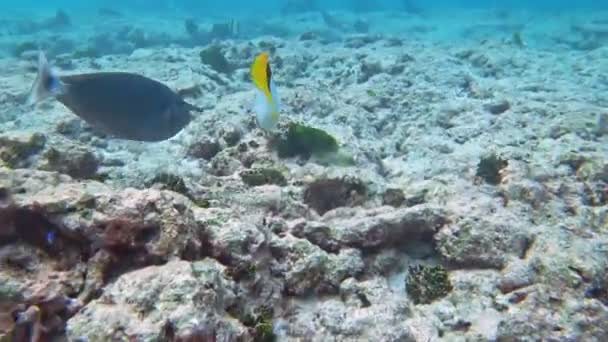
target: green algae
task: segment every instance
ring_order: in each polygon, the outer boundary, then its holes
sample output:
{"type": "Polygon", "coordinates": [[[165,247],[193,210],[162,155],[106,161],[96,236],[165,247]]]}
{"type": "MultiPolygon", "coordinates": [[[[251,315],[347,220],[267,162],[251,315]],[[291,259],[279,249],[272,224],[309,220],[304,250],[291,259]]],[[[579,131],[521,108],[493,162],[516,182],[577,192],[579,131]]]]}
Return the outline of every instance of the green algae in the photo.
{"type": "Polygon", "coordinates": [[[452,291],[453,287],[450,281],[448,273],[444,267],[440,266],[433,266],[418,265],[414,266],[410,266],[406,281],[406,291],[410,299],[416,304],[428,304],[436,300],[445,296],[452,291]]]}
{"type": "Polygon", "coordinates": [[[268,306],[262,306],[256,310],[256,319],[254,323],[254,342],[272,342],[276,341],[276,336],[273,330],[273,317],[274,313],[272,308],[268,306]]]}
{"type": "Polygon", "coordinates": [[[285,177],[281,171],[275,168],[267,168],[257,168],[241,171],[240,176],[244,183],[250,186],[257,186],[269,184],[272,184],[284,186],[287,182],[285,177]]]}
{"type": "Polygon", "coordinates": [[[323,155],[339,151],[339,144],[335,138],[323,130],[298,123],[290,123],[285,133],[276,141],[275,146],[278,152],[279,157],[284,158],[299,156],[309,157],[313,155],[323,155]]]}

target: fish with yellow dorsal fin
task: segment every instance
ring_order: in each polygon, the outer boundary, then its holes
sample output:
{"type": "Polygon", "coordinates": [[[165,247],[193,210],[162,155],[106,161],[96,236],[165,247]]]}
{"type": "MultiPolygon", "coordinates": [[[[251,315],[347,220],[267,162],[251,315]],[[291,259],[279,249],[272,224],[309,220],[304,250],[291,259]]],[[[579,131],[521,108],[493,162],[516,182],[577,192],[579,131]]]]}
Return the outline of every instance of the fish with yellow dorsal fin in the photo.
{"type": "Polygon", "coordinates": [[[255,87],[255,96],[254,109],[258,125],[265,130],[273,130],[276,126],[279,119],[280,101],[278,93],[272,77],[272,72],[269,63],[269,58],[268,53],[262,52],[256,56],[251,66],[250,75],[255,87]]]}

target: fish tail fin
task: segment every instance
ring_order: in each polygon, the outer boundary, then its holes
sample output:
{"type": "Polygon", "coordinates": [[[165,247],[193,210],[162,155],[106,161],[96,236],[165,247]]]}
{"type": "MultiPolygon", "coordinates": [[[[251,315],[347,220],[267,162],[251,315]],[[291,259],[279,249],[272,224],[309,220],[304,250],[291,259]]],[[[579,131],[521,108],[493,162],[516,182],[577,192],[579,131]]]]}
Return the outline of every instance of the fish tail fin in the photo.
{"type": "Polygon", "coordinates": [[[63,85],[60,79],[57,75],[51,68],[44,53],[41,51],[38,58],[38,73],[33,85],[27,103],[31,105],[35,104],[49,97],[55,96],[61,93],[63,89],[63,85]]]}
{"type": "Polygon", "coordinates": [[[254,109],[256,116],[257,122],[260,127],[266,130],[273,130],[276,126],[278,122],[279,116],[279,111],[278,104],[272,96],[268,96],[258,89],[256,89],[256,96],[255,100],[254,109]]]}

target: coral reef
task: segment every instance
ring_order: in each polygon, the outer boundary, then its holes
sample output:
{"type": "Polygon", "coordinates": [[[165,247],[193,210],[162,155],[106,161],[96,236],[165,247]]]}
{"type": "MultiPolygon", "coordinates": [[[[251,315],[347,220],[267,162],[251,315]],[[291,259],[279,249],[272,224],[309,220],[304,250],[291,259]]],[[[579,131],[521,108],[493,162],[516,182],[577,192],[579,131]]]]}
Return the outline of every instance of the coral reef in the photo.
{"type": "Polygon", "coordinates": [[[383,7],[372,1],[361,1],[361,12],[352,11],[353,2],[334,8],[318,1],[288,1],[283,15],[235,13],[203,15],[186,7],[156,14],[143,11],[135,2],[121,8],[29,11],[27,19],[11,9],[0,17],[0,137],[0,342],[36,330],[44,341],[215,341],[514,341],[519,340],[608,341],[608,162],[606,48],[606,14],[584,12],[555,14],[504,10],[449,11],[449,18],[410,0],[383,7]],[[98,133],[52,98],[34,107],[25,105],[35,74],[36,51],[43,48],[59,74],[125,70],[158,79],[199,108],[190,124],[174,138],[156,143],[125,141],[98,133]],[[275,133],[256,127],[249,67],[253,57],[263,49],[272,55],[272,72],[281,98],[281,120],[275,133]]]}

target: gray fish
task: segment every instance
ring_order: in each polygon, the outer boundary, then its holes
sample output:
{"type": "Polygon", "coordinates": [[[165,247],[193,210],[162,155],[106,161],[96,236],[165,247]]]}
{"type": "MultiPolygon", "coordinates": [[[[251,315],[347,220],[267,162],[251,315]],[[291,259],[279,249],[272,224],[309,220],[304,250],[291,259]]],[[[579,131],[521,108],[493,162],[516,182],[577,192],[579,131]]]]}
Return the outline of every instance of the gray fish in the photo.
{"type": "Polygon", "coordinates": [[[164,84],[137,74],[122,72],[103,72],[64,76],[58,76],[50,67],[44,54],[40,51],[37,77],[32,88],[28,103],[34,104],[52,96],[93,127],[111,136],[122,139],[153,142],[169,139],[182,130],[192,119],[190,111],[199,109],[188,103],[164,84]]]}

